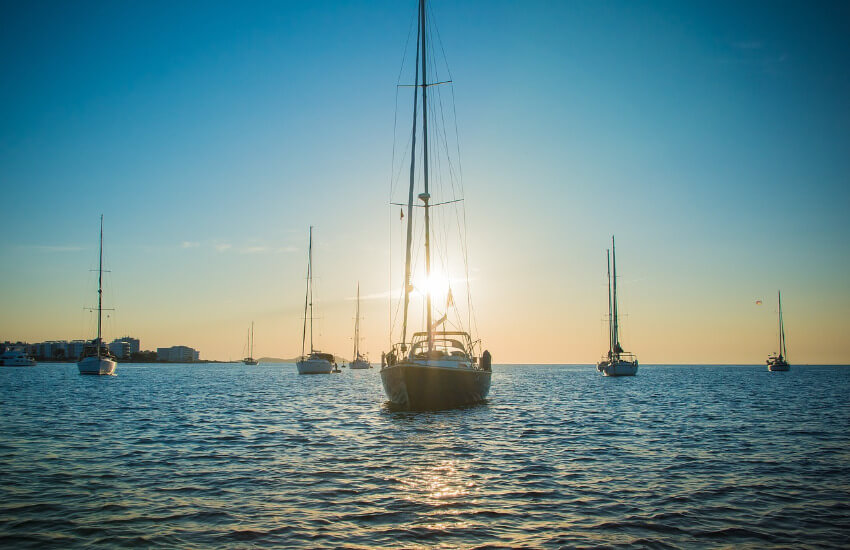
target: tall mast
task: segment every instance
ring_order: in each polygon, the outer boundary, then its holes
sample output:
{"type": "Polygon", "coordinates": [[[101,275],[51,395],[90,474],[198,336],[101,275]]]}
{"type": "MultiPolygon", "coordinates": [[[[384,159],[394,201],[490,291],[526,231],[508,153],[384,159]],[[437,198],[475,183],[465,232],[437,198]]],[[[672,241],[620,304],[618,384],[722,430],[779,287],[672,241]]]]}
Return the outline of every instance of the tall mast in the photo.
{"type": "Polygon", "coordinates": [[[405,345],[409,304],[409,295],[412,287],[411,280],[411,259],[413,208],[415,177],[415,163],[416,141],[418,94],[419,70],[420,46],[419,41],[419,33],[421,33],[421,20],[417,30],[417,42],[414,87],[414,102],[412,132],[410,175],[406,239],[406,252],[404,286],[404,308],[402,338],[402,351],[406,349],[405,345]]]}
{"type": "Polygon", "coordinates": [[[309,230],[308,253],[307,285],[305,297],[304,320],[302,334],[302,358],[304,357],[306,336],[308,305],[310,309],[311,337],[311,353],[312,351],[312,300],[310,299],[311,293],[311,282],[312,248],[312,227],[311,225],[309,230]]]}
{"type": "Polygon", "coordinates": [[[354,360],[357,360],[359,356],[359,323],[360,319],[359,315],[359,280],[357,286],[357,292],[356,315],[355,325],[354,346],[354,360]]]}
{"type": "Polygon", "coordinates": [[[611,264],[610,249],[606,250],[607,260],[608,294],[609,315],[608,319],[609,321],[608,325],[609,339],[609,357],[613,356],[613,335],[612,328],[613,324],[612,309],[611,284],[611,264]]]}
{"type": "Polygon", "coordinates": [[[310,341],[311,345],[310,348],[312,354],[314,350],[313,347],[313,296],[312,273],[312,226],[310,226],[310,232],[308,252],[308,276],[310,320],[310,341]]]}
{"type": "Polygon", "coordinates": [[[250,342],[250,346],[249,357],[253,359],[253,340],[254,326],[254,322],[252,321],[251,327],[250,342]]]}
{"type": "Polygon", "coordinates": [[[781,303],[781,291],[778,291],[779,315],[780,341],[780,348],[779,346],[781,356],[784,357],[787,355],[785,347],[784,327],[782,314],[781,303]]]}
{"type": "Polygon", "coordinates": [[[428,152],[427,113],[427,84],[426,61],[427,56],[426,43],[426,19],[425,0],[420,0],[421,41],[422,87],[423,148],[423,166],[424,192],[418,196],[424,203],[425,239],[426,287],[427,314],[426,318],[427,328],[428,350],[432,351],[433,347],[432,308],[430,277],[430,234],[429,205],[428,152]]]}
{"type": "Polygon", "coordinates": [[[99,257],[98,282],[98,314],[97,337],[97,357],[101,358],[101,351],[102,307],[102,269],[103,235],[103,215],[102,213],[100,223],[99,257]]]}
{"type": "Polygon", "coordinates": [[[612,234],[612,247],[613,269],[613,325],[612,336],[615,352],[619,353],[620,343],[619,345],[618,330],[618,313],[617,290],[616,256],[614,236],[612,234]]]}

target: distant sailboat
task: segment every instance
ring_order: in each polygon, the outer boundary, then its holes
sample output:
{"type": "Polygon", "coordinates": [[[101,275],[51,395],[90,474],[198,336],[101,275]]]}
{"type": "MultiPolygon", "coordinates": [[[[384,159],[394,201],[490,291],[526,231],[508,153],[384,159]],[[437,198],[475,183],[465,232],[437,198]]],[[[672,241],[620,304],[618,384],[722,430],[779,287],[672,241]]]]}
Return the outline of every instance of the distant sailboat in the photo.
{"type": "Polygon", "coordinates": [[[254,324],[252,321],[251,328],[249,333],[248,342],[248,356],[242,360],[245,365],[258,365],[258,360],[253,358],[253,340],[254,324]]]}
{"type": "Polygon", "coordinates": [[[360,334],[360,292],[359,283],[358,281],[357,291],[356,314],[354,336],[354,349],[353,358],[349,365],[350,369],[368,369],[372,368],[367,356],[360,353],[359,344],[361,339],[360,334]]]}
{"type": "Polygon", "coordinates": [[[490,354],[485,350],[480,358],[476,356],[476,348],[480,349],[480,341],[474,341],[467,331],[438,330],[446,321],[446,315],[437,321],[433,320],[431,285],[425,284],[425,330],[413,333],[408,341],[408,311],[410,295],[413,288],[411,268],[412,229],[414,206],[421,207],[424,217],[424,261],[426,282],[431,279],[431,222],[429,209],[442,203],[430,203],[427,90],[436,83],[428,83],[425,61],[429,58],[426,47],[426,11],[425,0],[420,0],[419,7],[411,151],[410,179],[407,208],[403,322],[400,342],[382,356],[381,378],[386,395],[395,406],[416,410],[453,408],[482,401],[487,397],[491,382],[490,354]],[[421,93],[422,141],[421,154],[423,159],[422,172],[423,191],[417,196],[422,203],[414,205],[416,167],[417,108],[419,92],[421,93]]]}
{"type": "Polygon", "coordinates": [[[312,227],[310,225],[308,251],[307,287],[305,299],[304,324],[302,335],[302,353],[296,364],[299,374],[326,374],[339,371],[335,362],[334,355],[316,350],[313,346],[313,295],[312,272],[312,227]],[[310,353],[306,354],[306,349],[307,323],[309,317],[310,353]]]}
{"type": "Polygon", "coordinates": [[[769,370],[774,372],[779,371],[789,371],[790,365],[787,360],[787,351],[784,330],[784,326],[781,303],[781,291],[778,291],[779,317],[779,350],[778,354],[774,354],[769,356],[766,362],[769,370]]]}
{"type": "Polygon", "coordinates": [[[597,365],[597,369],[607,376],[634,376],[638,369],[638,359],[632,354],[624,351],[619,340],[618,305],[617,295],[616,256],[614,239],[612,235],[612,250],[608,257],[608,291],[609,313],[609,350],[607,354],[597,365]],[[613,281],[611,270],[611,260],[613,256],[613,281]]]}
{"type": "Polygon", "coordinates": [[[81,358],[77,364],[80,374],[103,375],[110,375],[114,374],[117,362],[102,339],[102,276],[103,270],[102,266],[103,250],[103,215],[101,215],[100,224],[100,234],[98,280],[98,306],[97,337],[85,345],[81,358]]]}

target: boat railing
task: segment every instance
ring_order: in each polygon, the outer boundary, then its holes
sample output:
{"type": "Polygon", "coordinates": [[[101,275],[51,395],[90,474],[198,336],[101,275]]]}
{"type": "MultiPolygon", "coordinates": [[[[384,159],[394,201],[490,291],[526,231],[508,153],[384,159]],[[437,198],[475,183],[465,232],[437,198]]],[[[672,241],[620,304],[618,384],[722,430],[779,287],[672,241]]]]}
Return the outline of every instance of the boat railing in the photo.
{"type": "Polygon", "coordinates": [[[472,340],[468,333],[461,331],[441,331],[432,334],[433,349],[428,350],[427,332],[414,332],[412,341],[393,344],[391,351],[382,357],[382,365],[391,365],[401,359],[408,358],[442,360],[456,358],[468,358],[471,364],[477,368],[479,365],[481,340],[472,340]]]}
{"type": "Polygon", "coordinates": [[[606,362],[614,360],[614,361],[637,362],[637,357],[633,353],[629,352],[619,352],[612,355],[609,353],[604,354],[598,363],[606,362]]]}

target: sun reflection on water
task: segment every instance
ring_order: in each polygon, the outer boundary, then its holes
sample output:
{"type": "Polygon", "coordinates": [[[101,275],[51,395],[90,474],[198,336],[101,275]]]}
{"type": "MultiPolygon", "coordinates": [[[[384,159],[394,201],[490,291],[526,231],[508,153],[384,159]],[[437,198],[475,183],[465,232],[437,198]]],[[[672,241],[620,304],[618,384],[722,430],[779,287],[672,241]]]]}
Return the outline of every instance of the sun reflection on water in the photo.
{"type": "Polygon", "coordinates": [[[467,469],[456,460],[445,460],[433,465],[416,467],[406,476],[399,481],[404,486],[404,491],[411,500],[423,503],[432,506],[445,506],[448,501],[461,499],[469,495],[471,490],[475,487],[475,483],[469,480],[467,469]]]}

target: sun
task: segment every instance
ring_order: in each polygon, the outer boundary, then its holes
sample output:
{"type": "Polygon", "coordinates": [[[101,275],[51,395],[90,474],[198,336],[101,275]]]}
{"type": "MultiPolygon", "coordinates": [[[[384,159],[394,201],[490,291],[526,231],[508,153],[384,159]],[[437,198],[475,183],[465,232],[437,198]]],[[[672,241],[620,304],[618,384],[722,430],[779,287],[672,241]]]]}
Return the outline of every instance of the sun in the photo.
{"type": "Polygon", "coordinates": [[[432,272],[430,277],[426,277],[423,272],[414,277],[413,284],[414,289],[423,296],[430,294],[433,300],[438,300],[447,296],[449,289],[449,278],[443,274],[438,272],[432,272]]]}

